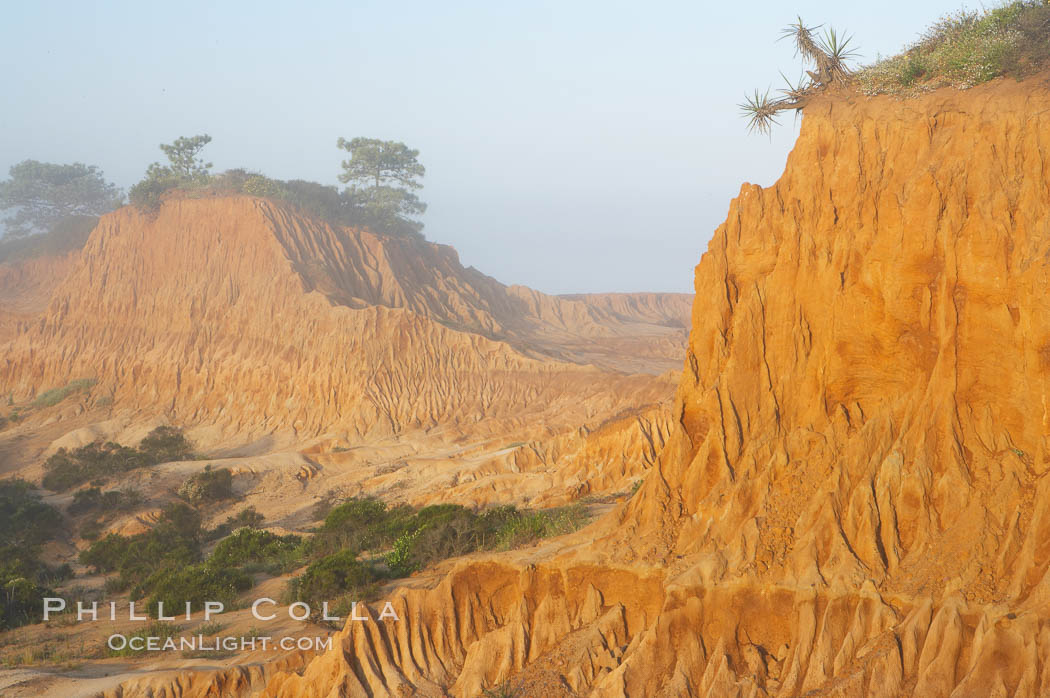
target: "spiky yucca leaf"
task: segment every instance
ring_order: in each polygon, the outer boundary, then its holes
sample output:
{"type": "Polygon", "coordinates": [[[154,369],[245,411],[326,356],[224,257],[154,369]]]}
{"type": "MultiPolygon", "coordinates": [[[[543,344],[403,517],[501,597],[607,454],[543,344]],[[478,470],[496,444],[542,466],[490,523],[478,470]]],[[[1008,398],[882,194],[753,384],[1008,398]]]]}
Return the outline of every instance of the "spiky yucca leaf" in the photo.
{"type": "Polygon", "coordinates": [[[833,79],[840,79],[849,75],[851,71],[846,62],[854,59],[859,55],[857,51],[849,46],[853,39],[853,35],[846,35],[840,36],[834,28],[828,28],[823,34],[819,41],[819,48],[828,57],[830,74],[833,79]]]}
{"type": "Polygon", "coordinates": [[[795,47],[796,55],[800,55],[803,59],[815,65],[820,73],[824,73],[827,66],[827,56],[821,48],[815,32],[824,25],[806,26],[799,15],[796,22],[789,25],[782,30],[782,39],[786,38],[791,40],[795,47]]]}
{"type": "Polygon", "coordinates": [[[792,82],[781,70],[780,74],[787,86],[787,89],[780,89],[779,92],[784,95],[786,99],[792,102],[797,102],[807,96],[810,90],[813,86],[812,80],[807,81],[806,76],[801,76],[796,82],[792,82]]]}
{"type": "Polygon", "coordinates": [[[776,116],[777,112],[787,107],[783,101],[772,99],[768,90],[764,95],[756,89],[753,95],[745,95],[745,102],[739,105],[743,115],[748,118],[748,131],[771,134],[772,125],[779,125],[776,116]]]}

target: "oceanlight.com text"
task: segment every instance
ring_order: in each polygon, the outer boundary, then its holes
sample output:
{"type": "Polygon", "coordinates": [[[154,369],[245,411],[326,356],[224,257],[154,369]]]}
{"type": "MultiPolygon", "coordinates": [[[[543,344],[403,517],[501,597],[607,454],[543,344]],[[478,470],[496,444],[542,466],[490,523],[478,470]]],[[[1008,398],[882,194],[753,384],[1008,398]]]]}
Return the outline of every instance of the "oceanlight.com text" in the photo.
{"type": "Polygon", "coordinates": [[[129,650],[136,652],[148,651],[155,652],[161,651],[224,652],[282,650],[321,651],[332,649],[332,636],[321,637],[317,636],[311,637],[231,636],[207,637],[200,635],[185,637],[169,637],[114,634],[107,639],[107,647],[114,652],[129,650]]]}

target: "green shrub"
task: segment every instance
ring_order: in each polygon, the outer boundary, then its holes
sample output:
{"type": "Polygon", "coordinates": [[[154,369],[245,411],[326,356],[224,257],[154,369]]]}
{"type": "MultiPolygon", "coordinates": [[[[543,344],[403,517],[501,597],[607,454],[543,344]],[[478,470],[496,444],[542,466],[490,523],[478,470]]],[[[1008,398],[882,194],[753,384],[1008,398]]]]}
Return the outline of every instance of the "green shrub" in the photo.
{"type": "Polygon", "coordinates": [[[228,499],[233,497],[232,482],[232,475],[229,469],[223,468],[212,470],[211,465],[207,465],[203,471],[192,476],[182,483],[178,491],[179,496],[194,504],[200,504],[228,499]]]}
{"type": "Polygon", "coordinates": [[[303,545],[299,536],[279,536],[265,531],[243,528],[221,542],[206,560],[202,554],[203,533],[200,513],[189,505],[179,502],[166,506],[156,525],[148,531],[130,537],[111,534],[96,541],[80,555],[80,562],[100,572],[118,574],[105,583],[109,593],[129,591],[132,599],[147,597],[147,607],[156,615],[159,602],[163,602],[166,613],[171,614],[173,609],[183,610],[187,601],[196,609],[209,599],[229,603],[252,586],[251,571],[266,571],[274,574],[300,566],[304,559],[303,545]]]}
{"type": "Polygon", "coordinates": [[[95,442],[69,451],[62,447],[47,459],[44,466],[46,471],[42,483],[45,488],[55,491],[64,491],[82,483],[139,468],[151,464],[139,451],[113,442],[95,442]]]}
{"type": "Polygon", "coordinates": [[[98,487],[90,487],[78,491],[74,493],[72,502],[66,511],[71,515],[78,515],[89,511],[101,509],[106,512],[114,512],[129,509],[142,502],[142,495],[137,491],[129,488],[121,491],[113,490],[104,492],[98,487]]]}
{"type": "Polygon", "coordinates": [[[547,511],[518,512],[516,516],[509,517],[500,527],[495,536],[495,547],[499,549],[510,549],[530,544],[540,539],[566,534],[577,530],[586,524],[589,518],[583,506],[576,504],[571,506],[547,511]]]}
{"type": "Polygon", "coordinates": [[[155,162],[148,166],[144,179],[132,187],[128,194],[131,204],[147,212],[153,212],[158,208],[166,192],[176,189],[188,191],[207,187],[211,183],[212,177],[210,173],[211,163],[207,163],[199,157],[201,150],[212,140],[208,134],[202,134],[191,137],[180,137],[170,144],[162,144],[158,147],[166,154],[167,164],[155,162]]]}
{"type": "Polygon", "coordinates": [[[187,183],[157,175],[153,178],[148,177],[129,191],[130,202],[146,211],[156,211],[167,192],[178,190],[184,196],[200,196],[209,193],[240,193],[276,201],[292,207],[305,214],[338,226],[365,227],[382,234],[421,238],[421,224],[390,212],[390,201],[377,199],[404,197],[407,193],[382,186],[381,191],[368,193],[349,189],[342,191],[333,186],[305,180],[282,180],[271,178],[259,173],[237,168],[212,177],[187,183]]]}
{"type": "Polygon", "coordinates": [[[44,463],[46,473],[43,479],[43,486],[53,491],[64,491],[82,483],[99,480],[134,469],[185,458],[190,455],[190,445],[179,429],[164,426],[153,430],[143,439],[138,448],[130,448],[114,442],[97,441],[72,450],[61,448],[44,463]]]}
{"type": "Polygon", "coordinates": [[[168,569],[181,569],[200,562],[201,517],[197,511],[183,503],[175,503],[165,507],[156,525],[148,531],[129,537],[116,534],[110,534],[97,541],[79,555],[81,563],[101,572],[119,572],[119,577],[114,586],[121,590],[130,589],[135,599],[149,592],[158,579],[154,577],[155,573],[168,569]]]}
{"type": "Polygon", "coordinates": [[[40,618],[43,598],[52,594],[48,587],[53,583],[72,574],[67,565],[56,570],[40,561],[39,549],[42,544],[56,537],[62,531],[62,517],[55,508],[42,502],[29,483],[19,479],[0,480],[0,629],[6,629],[29,622],[35,622],[40,618]]]}
{"type": "Polygon", "coordinates": [[[348,593],[362,599],[371,594],[380,577],[372,566],[357,559],[356,555],[350,550],[344,550],[314,561],[302,575],[291,582],[290,589],[292,600],[308,602],[312,607],[319,606],[321,602],[335,599],[348,593]]]}
{"type": "Polygon", "coordinates": [[[34,547],[54,538],[62,529],[62,519],[60,513],[52,506],[41,501],[39,495],[34,494],[32,484],[20,479],[9,479],[0,481],[0,542],[22,548],[34,547]]]}
{"type": "Polygon", "coordinates": [[[155,464],[190,459],[192,455],[192,445],[179,428],[170,426],[159,426],[151,431],[140,443],[138,449],[150,462],[150,464],[155,464]]]}
{"type": "Polygon", "coordinates": [[[299,536],[291,535],[279,536],[273,533],[249,528],[242,528],[220,542],[208,559],[208,565],[224,568],[233,568],[245,566],[251,569],[265,570],[275,574],[293,569],[298,566],[302,557],[302,540],[299,536]]]}
{"type": "Polygon", "coordinates": [[[159,608],[157,603],[162,602],[167,615],[184,611],[188,602],[194,610],[202,609],[206,601],[221,601],[229,607],[239,594],[251,588],[252,580],[248,575],[238,569],[224,569],[208,564],[199,564],[182,567],[165,567],[153,573],[143,584],[143,588],[150,590],[147,605],[149,612],[157,616],[159,608]]]}
{"type": "Polygon", "coordinates": [[[37,395],[31,404],[35,407],[39,408],[44,407],[50,407],[58,404],[72,394],[87,390],[94,386],[97,381],[93,378],[83,378],[72,381],[65,386],[51,389],[37,395]]]}
{"type": "Polygon", "coordinates": [[[387,554],[386,559],[387,564],[392,573],[400,577],[407,576],[418,569],[420,565],[416,557],[416,542],[422,531],[418,529],[413,531],[404,533],[395,540],[391,551],[387,554]]]}
{"type": "Polygon", "coordinates": [[[226,522],[234,530],[241,527],[258,528],[263,524],[265,520],[264,516],[257,511],[254,506],[249,506],[242,510],[232,517],[228,517],[226,522]]]}
{"type": "Polygon", "coordinates": [[[239,512],[233,516],[228,516],[225,522],[206,532],[205,539],[209,541],[221,539],[240,529],[245,527],[255,529],[261,527],[265,519],[253,506],[249,506],[239,512]]]}
{"type": "Polygon", "coordinates": [[[325,518],[324,523],[311,541],[311,551],[316,558],[346,549],[356,553],[379,550],[389,547],[397,537],[401,535],[409,524],[414,514],[413,510],[407,506],[388,508],[384,502],[373,498],[354,498],[332,509],[325,518]]]}
{"type": "Polygon", "coordinates": [[[422,508],[416,513],[408,530],[395,541],[394,547],[387,557],[387,563],[393,573],[403,576],[441,560],[470,553],[487,547],[499,538],[499,532],[507,521],[519,515],[514,507],[498,507],[479,514],[458,505],[444,504],[422,508]]]}
{"type": "Polygon", "coordinates": [[[129,192],[129,200],[130,204],[148,213],[154,212],[159,208],[165,193],[179,187],[179,180],[173,177],[154,177],[144,179],[132,186],[129,192]]]}
{"type": "Polygon", "coordinates": [[[483,690],[480,698],[518,698],[525,695],[521,683],[512,683],[508,680],[497,685],[483,690]]]}

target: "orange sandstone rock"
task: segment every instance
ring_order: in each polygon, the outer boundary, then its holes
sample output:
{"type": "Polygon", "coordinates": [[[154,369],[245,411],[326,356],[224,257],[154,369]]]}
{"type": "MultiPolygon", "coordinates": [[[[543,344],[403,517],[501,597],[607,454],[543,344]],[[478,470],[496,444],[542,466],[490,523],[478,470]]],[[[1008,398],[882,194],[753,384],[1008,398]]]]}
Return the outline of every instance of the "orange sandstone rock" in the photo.
{"type": "Polygon", "coordinates": [[[1000,81],[964,92],[940,91],[915,100],[837,96],[807,106],[801,134],[781,179],[768,190],[745,184],[698,266],[690,348],[667,445],[637,496],[601,523],[545,549],[457,567],[436,589],[401,594],[407,620],[382,641],[348,626],[341,647],[314,660],[303,675],[275,674],[263,695],[398,695],[397,690],[464,697],[509,678],[522,684],[526,695],[657,696],[1039,696],[1050,690],[1047,571],[1050,356],[1050,178],[1050,91],[1038,77],[1022,83],[1000,81]]]}

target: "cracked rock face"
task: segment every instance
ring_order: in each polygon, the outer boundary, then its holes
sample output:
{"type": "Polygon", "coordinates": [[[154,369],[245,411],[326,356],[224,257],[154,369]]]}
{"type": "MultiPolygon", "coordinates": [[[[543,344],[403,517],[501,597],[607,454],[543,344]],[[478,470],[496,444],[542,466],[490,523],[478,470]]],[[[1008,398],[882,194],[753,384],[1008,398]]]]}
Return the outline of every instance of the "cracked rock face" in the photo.
{"type": "Polygon", "coordinates": [[[964,92],[940,91],[916,100],[833,98],[807,107],[801,134],[781,179],[768,189],[745,185],[696,270],[696,294],[686,367],[675,405],[677,424],[639,495],[597,525],[565,541],[560,552],[508,555],[491,562],[463,563],[433,590],[404,593],[407,620],[381,643],[348,626],[340,647],[315,660],[301,677],[280,673],[266,686],[268,695],[463,695],[510,678],[538,695],[647,696],[901,696],[1043,695],[1050,689],[1048,616],[1050,417],[1050,94],[1042,77],[1019,83],[1001,81],[964,92]]]}
{"type": "MultiPolygon", "coordinates": [[[[698,265],[688,354],[665,442],[638,495],[590,528],[531,550],[469,558],[444,568],[440,581],[399,591],[393,599],[402,620],[380,624],[347,624],[332,648],[296,672],[275,667],[240,693],[271,696],[473,696],[504,681],[527,696],[1038,696],[1050,693],[1050,580],[1050,451],[1050,92],[1042,75],[1020,83],[999,81],[963,92],[943,90],[912,100],[834,96],[807,105],[801,134],[780,181],[767,189],[745,184],[698,265]]],[[[178,695],[210,695],[233,682],[230,671],[200,675],[178,695]]],[[[121,695],[145,694],[130,683],[121,695]]]]}

